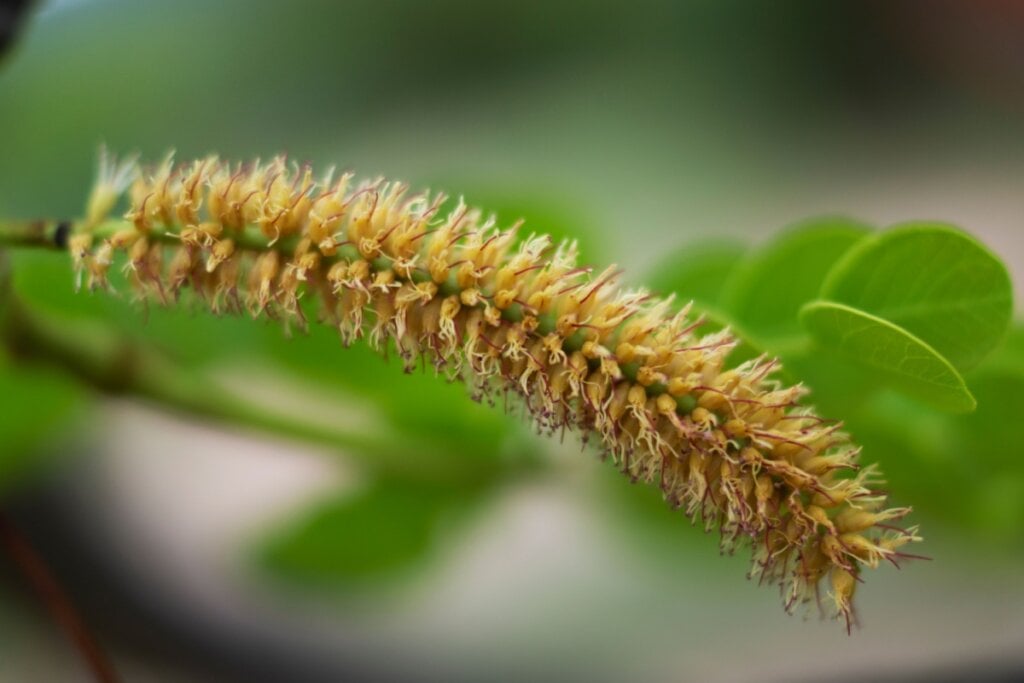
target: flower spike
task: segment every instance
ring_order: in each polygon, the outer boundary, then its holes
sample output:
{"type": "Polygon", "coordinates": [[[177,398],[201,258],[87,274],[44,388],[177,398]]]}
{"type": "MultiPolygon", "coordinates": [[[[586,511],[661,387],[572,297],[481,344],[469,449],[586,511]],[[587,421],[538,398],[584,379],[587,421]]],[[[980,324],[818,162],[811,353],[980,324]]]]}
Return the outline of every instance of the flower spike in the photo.
{"type": "Polygon", "coordinates": [[[126,254],[126,271],[140,296],[168,304],[190,288],[214,310],[272,317],[306,327],[305,301],[318,300],[321,320],[335,327],[345,345],[362,338],[383,351],[393,344],[410,370],[423,359],[448,377],[466,381],[474,398],[491,400],[496,393],[517,394],[540,431],[558,435],[569,428],[598,443],[629,479],[658,485],[668,503],[708,530],[718,528],[725,552],[746,544],[753,553],[752,578],[779,585],[787,611],[827,595],[837,617],[855,623],[853,597],[864,569],[911,556],[898,549],[919,539],[915,530],[893,526],[910,508],[888,506],[876,468],[858,466],[859,451],[839,428],[800,403],[806,389],[786,386],[772,377],[779,363],[763,356],[730,369],[726,359],[737,342],[727,330],[700,337],[699,322],[671,300],[619,286],[620,270],[577,267],[575,242],[553,245],[546,235],[518,238],[517,226],[504,230],[460,200],[444,215],[445,195],[409,194],[406,185],[378,179],[357,182],[352,174],[315,176],[312,169],[275,158],[266,163],[230,164],[213,157],[177,164],[171,155],[152,170],[114,162],[105,155],[85,220],[68,241],[75,265],[91,287],[107,287],[106,272],[117,254],[126,254]],[[130,184],[125,220],[103,219],[130,184]]]}

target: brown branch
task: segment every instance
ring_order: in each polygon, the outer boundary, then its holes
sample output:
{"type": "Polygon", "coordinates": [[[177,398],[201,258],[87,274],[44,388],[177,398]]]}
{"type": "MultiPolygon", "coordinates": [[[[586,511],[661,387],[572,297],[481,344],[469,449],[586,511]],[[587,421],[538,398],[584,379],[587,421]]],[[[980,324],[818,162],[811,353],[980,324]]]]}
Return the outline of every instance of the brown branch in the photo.
{"type": "Polygon", "coordinates": [[[51,616],[72,642],[90,669],[97,683],[118,683],[119,679],[110,660],[90,632],[83,619],[49,567],[27,538],[18,530],[4,512],[0,510],[0,543],[35,591],[51,616]]]}
{"type": "Polygon", "coordinates": [[[61,250],[66,248],[72,227],[71,223],[67,221],[37,220],[24,221],[0,219],[0,247],[38,247],[61,250]]]}

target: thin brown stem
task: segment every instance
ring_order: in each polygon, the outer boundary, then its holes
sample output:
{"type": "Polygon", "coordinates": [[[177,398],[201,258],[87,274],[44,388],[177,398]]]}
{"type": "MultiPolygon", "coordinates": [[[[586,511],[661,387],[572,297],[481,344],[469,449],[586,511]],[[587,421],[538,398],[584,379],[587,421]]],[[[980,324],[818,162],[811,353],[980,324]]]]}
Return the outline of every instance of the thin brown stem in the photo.
{"type": "Polygon", "coordinates": [[[26,221],[13,221],[0,219],[0,248],[7,247],[39,247],[53,249],[65,249],[73,225],[67,221],[36,220],[26,221]]]}
{"type": "Polygon", "coordinates": [[[73,644],[89,668],[97,683],[118,683],[119,679],[111,662],[91,632],[69,596],[43,558],[35,549],[28,538],[22,534],[4,512],[0,509],[0,544],[29,583],[53,619],[73,644]]]}

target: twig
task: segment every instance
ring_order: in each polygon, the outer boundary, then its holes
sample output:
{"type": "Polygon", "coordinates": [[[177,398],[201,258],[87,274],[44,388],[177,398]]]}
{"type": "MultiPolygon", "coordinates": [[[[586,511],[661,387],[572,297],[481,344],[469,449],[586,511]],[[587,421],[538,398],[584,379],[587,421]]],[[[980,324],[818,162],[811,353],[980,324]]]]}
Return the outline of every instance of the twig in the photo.
{"type": "Polygon", "coordinates": [[[14,525],[4,512],[0,510],[0,542],[17,567],[28,581],[53,619],[64,632],[79,652],[98,683],[117,683],[119,679],[110,660],[94,637],[70,598],[44,560],[31,543],[14,525]]]}
{"type": "Polygon", "coordinates": [[[72,224],[67,221],[34,220],[30,221],[11,221],[0,219],[0,247],[9,247],[28,246],[62,250],[66,247],[68,238],[71,232],[72,224]]]}

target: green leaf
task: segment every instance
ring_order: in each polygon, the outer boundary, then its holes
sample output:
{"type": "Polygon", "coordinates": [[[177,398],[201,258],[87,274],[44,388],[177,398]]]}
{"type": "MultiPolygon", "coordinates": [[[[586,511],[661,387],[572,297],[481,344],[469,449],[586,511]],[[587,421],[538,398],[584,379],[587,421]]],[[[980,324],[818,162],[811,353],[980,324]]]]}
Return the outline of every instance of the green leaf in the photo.
{"type": "Polygon", "coordinates": [[[1024,538],[1024,475],[1017,475],[988,479],[970,500],[969,513],[976,529],[999,548],[1005,550],[1014,548],[1011,543],[1016,542],[1018,551],[1024,538]]]}
{"type": "Polygon", "coordinates": [[[340,587],[346,584],[393,579],[405,574],[424,562],[444,535],[448,524],[467,510],[473,497],[463,493],[394,481],[378,481],[358,493],[328,500],[303,514],[300,518],[271,536],[259,549],[262,564],[278,576],[305,584],[340,587]]]}
{"type": "Polygon", "coordinates": [[[493,458],[499,454],[507,436],[517,428],[517,422],[494,407],[471,400],[468,389],[463,383],[451,383],[436,374],[433,366],[422,366],[414,372],[406,373],[400,360],[392,348],[387,360],[363,341],[348,348],[342,347],[335,329],[315,324],[309,332],[290,339],[274,326],[269,327],[270,335],[265,344],[265,355],[305,379],[345,390],[375,404],[399,432],[418,435],[424,445],[445,446],[448,451],[470,459],[493,458]]]}
{"type": "Polygon", "coordinates": [[[933,410],[921,403],[895,391],[877,392],[860,412],[845,416],[845,428],[863,449],[862,464],[879,463],[890,491],[894,494],[893,503],[897,505],[910,503],[924,516],[941,519],[962,528],[973,523],[969,518],[972,497],[978,486],[977,468],[964,453],[951,453],[951,416],[933,410]],[[951,496],[951,482],[955,482],[956,494],[951,496]]]}
{"type": "Polygon", "coordinates": [[[806,305],[801,312],[801,322],[822,345],[854,360],[874,372],[878,379],[938,408],[952,412],[969,412],[975,409],[976,403],[959,373],[949,362],[923,341],[894,324],[865,312],[835,302],[817,301],[806,305]]]}
{"type": "Polygon", "coordinates": [[[1018,322],[1010,328],[1010,329],[1004,344],[1003,349],[1009,357],[1016,359],[1024,370],[1024,324],[1018,322]]]}
{"type": "Polygon", "coordinates": [[[802,305],[817,298],[822,283],[835,262],[871,229],[868,225],[845,217],[819,217],[797,224],[760,249],[753,251],[735,271],[726,284],[722,299],[724,309],[773,351],[800,343],[803,332],[797,319],[802,305]]]}
{"type": "Polygon", "coordinates": [[[995,367],[1007,371],[1015,371],[1024,375],[1024,324],[1019,322],[1011,327],[1003,343],[975,370],[968,374],[968,379],[973,380],[976,373],[986,373],[995,367]]]}
{"type": "Polygon", "coordinates": [[[993,470],[1001,467],[1012,468],[1024,476],[1024,459],[1020,458],[1022,434],[1019,405],[1024,393],[1024,367],[1013,368],[991,367],[987,363],[971,376],[971,386],[980,406],[976,412],[956,418],[953,423],[958,431],[959,440],[954,449],[957,453],[973,453],[972,462],[983,462],[993,470]]]}
{"type": "Polygon", "coordinates": [[[1005,266],[991,251],[970,236],[951,226],[935,223],[907,223],[865,239],[848,252],[832,270],[822,288],[821,298],[846,304],[887,320],[915,335],[948,359],[954,367],[964,370],[975,366],[997,346],[1005,335],[1012,313],[1012,285],[1005,266]]]}
{"type": "Polygon", "coordinates": [[[69,378],[54,371],[38,367],[16,367],[0,360],[0,488],[8,486],[40,462],[37,456],[48,455],[47,447],[52,446],[62,430],[69,427],[84,404],[84,393],[81,387],[69,378]]]}
{"type": "Polygon", "coordinates": [[[972,388],[978,402],[978,409],[970,414],[951,416],[928,410],[925,406],[892,392],[879,393],[860,412],[846,416],[846,427],[863,447],[866,460],[880,462],[892,490],[900,492],[898,502],[913,502],[915,509],[963,528],[970,528],[975,535],[989,536],[1004,547],[1009,538],[1024,540],[1024,499],[1014,499],[1013,490],[1024,483],[1024,459],[1020,458],[1019,396],[1024,392],[1024,368],[1010,369],[989,359],[972,376],[972,388]],[[955,482],[955,495],[950,495],[951,482],[955,482]]]}
{"type": "Polygon", "coordinates": [[[746,248],[742,243],[724,240],[709,240],[688,245],[676,251],[658,265],[643,283],[656,292],[666,295],[675,293],[681,303],[692,301],[701,308],[719,307],[723,288],[730,275],[742,261],[746,248]]]}
{"type": "MultiPolygon", "coordinates": [[[[277,366],[303,379],[368,402],[388,418],[391,428],[404,435],[415,436],[426,450],[441,450],[468,458],[494,458],[499,454],[507,437],[518,425],[496,409],[470,401],[466,386],[448,383],[429,368],[406,375],[397,357],[387,361],[363,342],[344,349],[335,330],[328,326],[313,323],[308,334],[287,335],[279,322],[253,321],[245,317],[211,315],[200,302],[191,301],[187,294],[176,307],[145,306],[131,301],[131,290],[122,278],[112,277],[118,294],[75,292],[68,255],[57,253],[12,253],[12,286],[22,303],[63,321],[100,323],[127,337],[154,346],[182,366],[200,371],[213,370],[232,364],[277,366]]],[[[310,320],[316,320],[315,306],[307,310],[310,320]]]]}
{"type": "Polygon", "coordinates": [[[811,343],[804,352],[787,354],[783,359],[785,371],[797,381],[805,384],[811,390],[810,399],[821,416],[846,420],[860,410],[864,403],[877,393],[879,388],[876,378],[869,372],[865,372],[862,366],[836,350],[811,343]]]}
{"type": "Polygon", "coordinates": [[[201,304],[189,301],[187,295],[177,306],[163,307],[152,304],[147,306],[133,301],[133,292],[120,273],[120,262],[112,268],[111,279],[115,289],[114,293],[75,291],[70,258],[66,253],[23,250],[11,253],[12,287],[21,303],[50,315],[73,321],[88,320],[106,325],[133,339],[144,340],[172,355],[177,361],[197,368],[221,362],[225,358],[260,352],[271,335],[284,336],[280,325],[272,325],[232,316],[217,317],[209,314],[201,304]]]}

